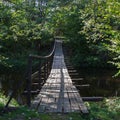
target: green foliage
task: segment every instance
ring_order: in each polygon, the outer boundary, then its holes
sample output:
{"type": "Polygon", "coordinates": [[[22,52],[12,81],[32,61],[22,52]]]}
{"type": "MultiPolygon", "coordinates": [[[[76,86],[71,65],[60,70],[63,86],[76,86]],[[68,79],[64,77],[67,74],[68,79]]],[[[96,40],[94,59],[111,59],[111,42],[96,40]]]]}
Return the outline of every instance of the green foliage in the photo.
{"type": "Polygon", "coordinates": [[[120,28],[120,24],[119,26],[120,20],[120,14],[119,10],[120,6],[120,2],[117,0],[109,0],[105,1],[101,0],[94,0],[96,1],[91,0],[87,1],[83,0],[80,1],[78,0],[59,2],[59,5],[56,0],[53,0],[53,1],[50,5],[52,4],[52,8],[51,8],[47,11],[49,11],[48,17],[50,20],[50,24],[55,32],[55,35],[59,36],[65,36],[67,40],[69,40],[70,41],[66,44],[69,44],[71,51],[72,56],[73,54],[72,60],[74,64],[78,67],[82,66],[101,67],[108,67],[110,66],[109,61],[113,61],[114,65],[115,65],[119,68],[119,53],[120,28]]]}
{"type": "Polygon", "coordinates": [[[0,119],[5,120],[9,118],[10,119],[14,120],[18,119],[25,120],[32,120],[36,119],[37,120],[37,119],[46,120],[72,120],[70,119],[77,120],[94,120],[98,119],[107,120],[119,120],[120,118],[120,113],[119,115],[120,107],[120,98],[111,98],[107,99],[107,97],[104,101],[100,102],[87,102],[85,103],[90,111],[91,112],[87,115],[83,115],[79,113],[75,113],[61,114],[56,114],[48,113],[50,114],[42,113],[38,113],[37,111],[28,109],[27,107],[21,106],[14,111],[12,112],[7,113],[9,114],[5,114],[2,116],[0,116],[0,119]]]}
{"type": "Polygon", "coordinates": [[[0,116],[0,119],[4,120],[8,119],[17,120],[15,119],[20,120],[18,119],[23,120],[31,120],[38,119],[39,120],[40,118],[39,113],[34,110],[31,110],[26,107],[22,106],[20,107],[15,111],[13,112],[9,112],[9,113],[2,116],[0,116]]]}
{"type": "MultiPolygon", "coordinates": [[[[9,97],[6,97],[0,90],[0,108],[4,106],[5,106],[8,101],[9,97]]],[[[15,106],[13,107],[18,106],[18,104],[15,99],[12,99],[11,103],[10,101],[10,106],[15,106]]]]}
{"type": "MultiPolygon", "coordinates": [[[[100,60],[102,64],[107,63],[107,62],[112,60],[117,54],[118,57],[117,49],[119,49],[119,42],[118,42],[116,46],[114,45],[120,38],[119,26],[120,18],[120,13],[118,12],[119,10],[120,4],[117,0],[113,1],[110,0],[106,1],[97,0],[96,3],[93,3],[87,4],[86,10],[84,11],[83,12],[84,22],[85,24],[82,31],[81,32],[85,34],[87,41],[89,44],[90,51],[100,60]],[[114,52],[114,53],[112,52],[113,50],[114,52]]],[[[116,63],[114,64],[118,64],[120,63],[116,63]]]]}
{"type": "MultiPolygon", "coordinates": [[[[8,59],[9,62],[10,58],[5,53],[10,53],[14,54],[18,53],[22,54],[26,49],[32,49],[37,48],[42,45],[48,44],[53,36],[65,36],[67,40],[71,50],[71,54],[73,55],[72,60],[74,64],[78,67],[82,66],[101,67],[107,67],[110,65],[108,61],[112,61],[113,65],[117,66],[118,70],[120,67],[119,60],[119,56],[120,50],[119,52],[120,27],[119,22],[120,24],[120,14],[119,10],[120,6],[120,2],[117,0],[114,1],[110,0],[106,1],[98,0],[94,1],[92,0],[88,1],[80,0],[82,1],[76,0],[68,0],[62,1],[64,0],[58,1],[54,0],[50,1],[44,1],[47,5],[39,3],[38,6],[35,6],[35,1],[30,2],[21,0],[18,1],[12,0],[8,2],[13,5],[6,5],[1,2],[0,5],[1,6],[0,13],[0,27],[2,28],[0,32],[0,50],[1,56],[8,59]]],[[[4,66],[5,61],[1,58],[1,62],[4,66]]]]}
{"type": "Polygon", "coordinates": [[[21,68],[21,66],[25,66],[27,57],[28,57],[28,53],[32,52],[33,53],[39,46],[43,46],[46,42],[46,44],[50,41],[53,36],[52,33],[47,26],[47,22],[44,23],[43,18],[43,16],[40,16],[40,12],[39,7],[41,6],[37,7],[33,6],[33,2],[27,3],[28,2],[23,0],[15,1],[17,0],[13,0],[6,2],[7,1],[0,2],[0,29],[1,27],[0,34],[0,65],[3,69],[1,70],[5,70],[7,68],[9,69],[14,67],[15,65],[16,70],[22,69],[21,68]]]}

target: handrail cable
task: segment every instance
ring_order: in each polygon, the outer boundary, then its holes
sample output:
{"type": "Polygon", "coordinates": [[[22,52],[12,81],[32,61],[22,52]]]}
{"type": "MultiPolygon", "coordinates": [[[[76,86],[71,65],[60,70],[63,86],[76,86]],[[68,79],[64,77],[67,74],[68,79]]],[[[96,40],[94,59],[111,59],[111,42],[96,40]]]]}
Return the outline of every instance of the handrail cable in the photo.
{"type": "Polygon", "coordinates": [[[47,58],[48,58],[53,55],[53,54],[55,50],[56,40],[53,47],[53,49],[49,55],[44,56],[34,55],[30,54],[29,57],[41,59],[42,57],[42,59],[47,58]]]}

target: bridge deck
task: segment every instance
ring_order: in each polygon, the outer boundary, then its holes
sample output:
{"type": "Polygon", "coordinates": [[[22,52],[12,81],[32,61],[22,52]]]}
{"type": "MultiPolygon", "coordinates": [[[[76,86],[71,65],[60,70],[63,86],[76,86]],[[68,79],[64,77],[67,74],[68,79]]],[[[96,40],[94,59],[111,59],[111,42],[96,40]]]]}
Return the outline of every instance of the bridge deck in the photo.
{"type": "Polygon", "coordinates": [[[53,61],[52,69],[50,74],[46,82],[43,86],[40,92],[34,100],[33,102],[32,100],[32,107],[36,108],[40,112],[57,112],[62,113],[73,112],[77,112],[88,113],[88,111],[82,100],[82,99],[79,94],[76,88],[72,83],[72,81],[68,73],[68,71],[65,64],[64,60],[64,56],[62,50],[62,42],[60,41],[56,41],[56,48],[53,61]]]}

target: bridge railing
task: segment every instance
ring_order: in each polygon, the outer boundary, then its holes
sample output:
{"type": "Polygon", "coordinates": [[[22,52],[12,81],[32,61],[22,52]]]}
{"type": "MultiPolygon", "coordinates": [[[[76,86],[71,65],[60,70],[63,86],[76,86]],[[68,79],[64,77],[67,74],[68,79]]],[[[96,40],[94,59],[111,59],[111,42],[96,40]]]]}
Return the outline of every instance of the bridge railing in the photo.
{"type": "Polygon", "coordinates": [[[51,70],[50,69],[52,64],[55,48],[56,42],[54,42],[54,45],[52,50],[50,54],[46,56],[31,55],[31,54],[29,55],[28,62],[28,71],[27,75],[26,84],[27,89],[26,90],[27,104],[30,108],[31,104],[31,102],[32,88],[31,90],[32,86],[32,79],[34,76],[32,73],[32,72],[33,66],[32,68],[33,61],[37,59],[38,61],[39,59],[38,76],[39,81],[38,85],[39,83],[39,88],[41,88],[41,69],[43,69],[44,81],[45,83],[45,79],[46,81],[48,77],[51,70]]]}

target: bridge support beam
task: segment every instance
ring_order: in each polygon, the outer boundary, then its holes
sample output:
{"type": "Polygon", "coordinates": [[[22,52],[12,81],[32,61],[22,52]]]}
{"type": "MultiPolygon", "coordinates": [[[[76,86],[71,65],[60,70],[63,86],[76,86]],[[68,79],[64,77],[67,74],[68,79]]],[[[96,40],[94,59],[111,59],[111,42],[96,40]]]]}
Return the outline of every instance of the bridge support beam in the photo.
{"type": "Polygon", "coordinates": [[[91,101],[96,102],[103,101],[104,97],[82,97],[82,100],[85,101],[91,101]]]}

